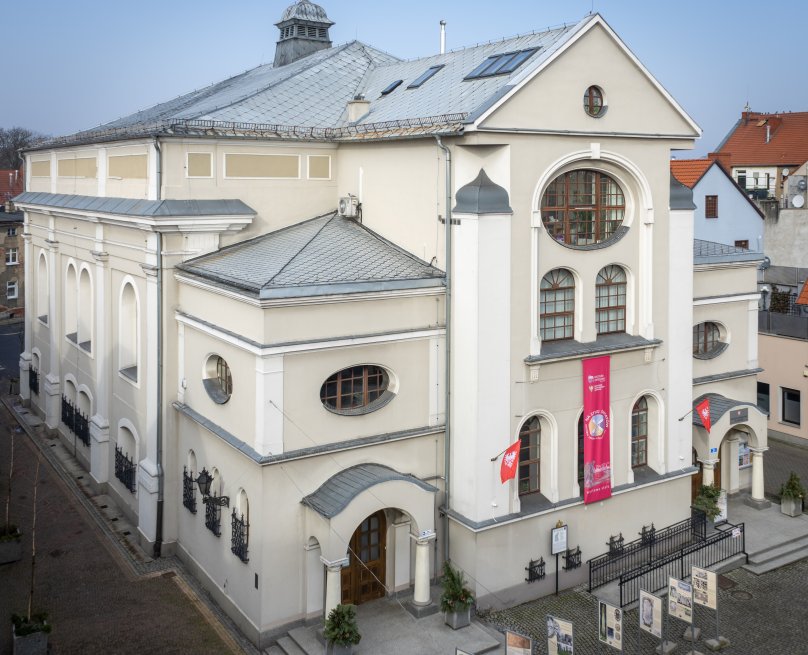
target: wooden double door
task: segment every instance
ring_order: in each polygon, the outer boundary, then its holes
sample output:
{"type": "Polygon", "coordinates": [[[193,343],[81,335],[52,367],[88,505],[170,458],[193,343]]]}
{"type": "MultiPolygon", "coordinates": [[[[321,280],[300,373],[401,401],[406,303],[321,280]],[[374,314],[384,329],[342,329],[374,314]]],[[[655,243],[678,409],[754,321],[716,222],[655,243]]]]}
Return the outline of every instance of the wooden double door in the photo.
{"type": "Polygon", "coordinates": [[[384,511],[380,511],[364,519],[352,536],[349,546],[349,565],[343,568],[341,573],[342,603],[359,604],[385,596],[386,548],[386,521],[384,511]]]}

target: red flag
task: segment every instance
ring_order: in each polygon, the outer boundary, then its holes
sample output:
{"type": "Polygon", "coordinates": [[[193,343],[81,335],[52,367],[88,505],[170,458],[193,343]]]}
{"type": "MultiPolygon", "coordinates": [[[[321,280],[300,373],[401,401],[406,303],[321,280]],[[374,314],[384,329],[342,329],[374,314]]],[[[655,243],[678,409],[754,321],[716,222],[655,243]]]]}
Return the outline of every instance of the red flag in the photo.
{"type": "Polygon", "coordinates": [[[711,429],[711,420],[709,398],[706,398],[696,406],[696,410],[702,423],[708,432],[709,433],[711,429]]]}
{"type": "Polygon", "coordinates": [[[500,472],[502,484],[515,477],[517,471],[519,458],[519,452],[522,441],[518,441],[513,444],[504,452],[501,464],[501,470],[500,472]]]}

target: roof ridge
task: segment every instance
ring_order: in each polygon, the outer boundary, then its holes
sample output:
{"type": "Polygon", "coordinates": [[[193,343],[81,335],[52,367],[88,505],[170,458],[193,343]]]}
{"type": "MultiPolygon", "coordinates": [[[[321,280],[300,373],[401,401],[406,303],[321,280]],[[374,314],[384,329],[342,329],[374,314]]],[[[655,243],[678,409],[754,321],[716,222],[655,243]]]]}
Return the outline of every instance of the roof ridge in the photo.
{"type": "MultiPolygon", "coordinates": [[[[333,211],[331,217],[323,222],[323,224],[311,237],[303,246],[299,248],[295,254],[278,269],[276,273],[263,284],[260,288],[265,288],[271,284],[277,277],[281,275],[284,271],[294,260],[298,258],[301,254],[325,228],[338,214],[333,211]]],[[[295,225],[300,225],[310,221],[304,221],[295,225]]]]}

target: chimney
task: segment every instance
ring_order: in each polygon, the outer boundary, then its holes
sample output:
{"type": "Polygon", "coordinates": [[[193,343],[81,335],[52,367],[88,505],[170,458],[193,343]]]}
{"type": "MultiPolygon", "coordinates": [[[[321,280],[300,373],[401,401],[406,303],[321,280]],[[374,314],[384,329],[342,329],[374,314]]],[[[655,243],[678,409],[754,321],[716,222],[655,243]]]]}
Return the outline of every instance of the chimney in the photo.
{"type": "Polygon", "coordinates": [[[352,100],[348,102],[347,106],[348,122],[351,123],[355,123],[369,113],[370,101],[366,100],[364,95],[361,94],[356,96],[352,100]]]}
{"type": "Polygon", "coordinates": [[[440,54],[445,54],[446,36],[446,21],[441,19],[440,24],[440,54]]]}
{"type": "Polygon", "coordinates": [[[707,158],[717,163],[729,174],[731,174],[731,167],[732,153],[718,151],[720,152],[716,152],[708,153],[707,158]]]}

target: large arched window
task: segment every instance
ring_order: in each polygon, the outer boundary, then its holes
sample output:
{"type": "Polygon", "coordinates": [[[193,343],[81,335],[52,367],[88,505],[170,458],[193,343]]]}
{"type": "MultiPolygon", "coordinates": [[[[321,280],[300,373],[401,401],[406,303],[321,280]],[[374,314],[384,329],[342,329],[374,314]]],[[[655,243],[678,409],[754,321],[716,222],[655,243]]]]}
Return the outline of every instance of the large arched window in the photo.
{"type": "Polygon", "coordinates": [[[520,433],[519,480],[519,494],[524,495],[540,491],[540,467],[541,445],[541,425],[539,417],[534,416],[523,424],[520,433]]]}
{"type": "Polygon", "coordinates": [[[118,344],[118,367],[122,374],[133,381],[137,381],[139,357],[138,340],[138,301],[133,285],[128,282],[123,285],[119,303],[118,330],[119,335],[118,344]]]}
{"type": "Polygon", "coordinates": [[[572,339],[574,335],[574,321],[575,285],[572,273],[565,269],[555,269],[546,274],[543,278],[540,285],[540,338],[545,341],[572,339]]]}
{"type": "Polygon", "coordinates": [[[40,253],[37,265],[36,290],[36,313],[39,320],[48,325],[49,303],[49,283],[47,261],[44,251],[40,253]]]}
{"type": "Polygon", "coordinates": [[[631,463],[633,469],[642,466],[646,466],[648,462],[648,403],[645,397],[641,397],[633,406],[631,420],[631,463]]]}
{"type": "Polygon", "coordinates": [[[596,284],[596,325],[598,334],[605,334],[625,331],[626,301],[626,273],[620,266],[610,265],[603,268],[598,274],[596,284]]]}
{"type": "Polygon", "coordinates": [[[622,223],[625,215],[625,199],[623,191],[614,179],[603,173],[591,170],[574,170],[556,177],[549,185],[544,193],[541,203],[542,219],[545,227],[552,238],[569,245],[582,246],[600,243],[610,238],[622,223]]]}
{"type": "Polygon", "coordinates": [[[333,374],[322,384],[320,392],[320,400],[326,408],[333,412],[350,414],[363,413],[380,408],[392,398],[393,394],[389,391],[390,377],[384,368],[374,365],[360,365],[344,369],[333,374]]]}

